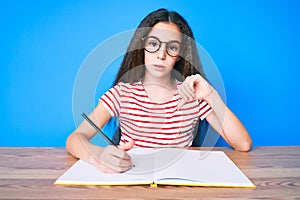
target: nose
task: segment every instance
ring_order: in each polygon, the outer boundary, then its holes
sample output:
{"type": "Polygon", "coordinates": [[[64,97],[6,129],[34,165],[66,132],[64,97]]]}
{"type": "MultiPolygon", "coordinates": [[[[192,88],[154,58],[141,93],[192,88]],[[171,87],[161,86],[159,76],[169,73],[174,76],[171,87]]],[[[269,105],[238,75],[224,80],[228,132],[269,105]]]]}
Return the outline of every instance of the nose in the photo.
{"type": "Polygon", "coordinates": [[[157,58],[161,60],[165,60],[166,58],[166,52],[167,54],[166,49],[166,45],[162,43],[158,51],[157,52],[157,58]]]}

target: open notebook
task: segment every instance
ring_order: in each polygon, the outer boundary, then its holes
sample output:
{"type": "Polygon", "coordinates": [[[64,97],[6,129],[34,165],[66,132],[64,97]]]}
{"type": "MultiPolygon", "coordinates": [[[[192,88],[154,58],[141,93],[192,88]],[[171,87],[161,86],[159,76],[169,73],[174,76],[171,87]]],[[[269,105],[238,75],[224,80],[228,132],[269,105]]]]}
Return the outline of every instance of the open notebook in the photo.
{"type": "Polygon", "coordinates": [[[248,187],[253,188],[255,186],[244,174],[227,156],[223,151],[202,151],[173,148],[150,149],[140,148],[135,148],[128,152],[131,156],[134,167],[123,173],[109,174],[103,173],[94,167],[93,165],[82,160],[78,160],[74,165],[55,181],[54,185],[136,185],[145,184],[198,186],[232,187],[248,187]]]}

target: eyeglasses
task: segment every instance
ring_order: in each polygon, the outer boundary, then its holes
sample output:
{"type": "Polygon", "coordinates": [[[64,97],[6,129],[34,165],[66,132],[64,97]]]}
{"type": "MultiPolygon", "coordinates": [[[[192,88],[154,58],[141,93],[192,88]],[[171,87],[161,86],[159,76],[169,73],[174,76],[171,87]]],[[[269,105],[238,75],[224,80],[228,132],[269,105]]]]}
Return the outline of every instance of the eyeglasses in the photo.
{"type": "Polygon", "coordinates": [[[171,56],[171,57],[175,57],[179,55],[181,50],[181,43],[178,41],[173,40],[168,42],[164,42],[159,40],[157,37],[153,36],[147,36],[149,37],[144,37],[141,39],[145,42],[144,45],[144,49],[149,52],[152,53],[157,52],[161,47],[163,42],[164,43],[166,44],[166,50],[167,54],[171,56]]]}

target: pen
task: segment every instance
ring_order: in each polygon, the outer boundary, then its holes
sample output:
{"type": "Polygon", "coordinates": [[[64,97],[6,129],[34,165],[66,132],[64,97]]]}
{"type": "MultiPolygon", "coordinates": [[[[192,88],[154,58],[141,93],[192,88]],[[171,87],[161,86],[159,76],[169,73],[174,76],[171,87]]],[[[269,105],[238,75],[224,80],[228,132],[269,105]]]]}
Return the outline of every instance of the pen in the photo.
{"type": "Polygon", "coordinates": [[[110,138],[106,136],[104,132],[88,117],[85,113],[83,113],[81,114],[84,119],[99,132],[102,137],[110,144],[116,146],[110,138]]]}

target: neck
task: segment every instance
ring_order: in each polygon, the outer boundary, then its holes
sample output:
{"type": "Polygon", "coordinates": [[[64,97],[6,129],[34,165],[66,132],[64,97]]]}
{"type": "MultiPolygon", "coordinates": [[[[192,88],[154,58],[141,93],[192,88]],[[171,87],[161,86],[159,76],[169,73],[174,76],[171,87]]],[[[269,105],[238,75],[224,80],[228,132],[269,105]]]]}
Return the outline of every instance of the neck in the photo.
{"type": "Polygon", "coordinates": [[[153,84],[158,86],[159,85],[169,88],[173,90],[177,88],[176,86],[176,82],[175,81],[171,76],[171,75],[166,76],[168,77],[155,77],[145,74],[144,78],[142,80],[143,84],[146,85],[153,84]]]}

